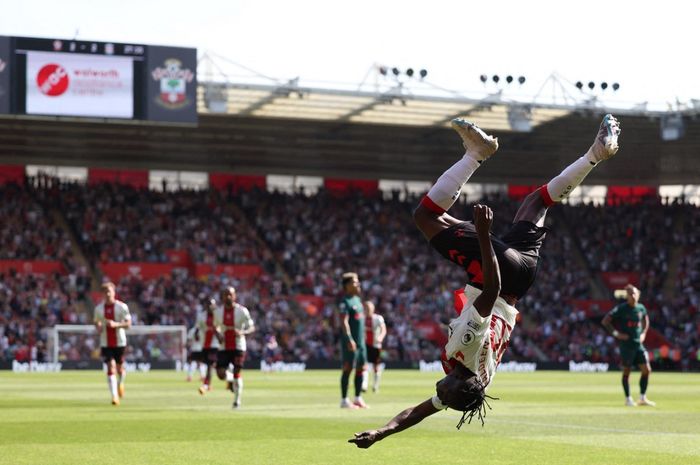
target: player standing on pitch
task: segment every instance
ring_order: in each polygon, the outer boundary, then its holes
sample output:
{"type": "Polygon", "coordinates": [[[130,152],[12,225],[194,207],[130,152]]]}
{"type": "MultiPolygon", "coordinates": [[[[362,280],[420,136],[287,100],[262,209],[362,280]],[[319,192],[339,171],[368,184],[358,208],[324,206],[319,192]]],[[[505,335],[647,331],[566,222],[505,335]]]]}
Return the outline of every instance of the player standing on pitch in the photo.
{"type": "Polygon", "coordinates": [[[343,295],[338,304],[341,319],[340,332],[340,337],[342,360],[341,389],[341,408],[368,408],[361,396],[363,380],[363,373],[366,367],[367,357],[365,343],[365,319],[363,305],[359,295],[361,290],[358,274],[353,272],[347,272],[342,275],[342,281],[343,295]],[[355,372],[354,385],[355,399],[351,402],[348,397],[349,377],[354,367],[355,372]]]}
{"type": "Polygon", "coordinates": [[[216,311],[216,325],[219,331],[218,335],[221,345],[217,355],[216,368],[219,379],[226,380],[230,390],[234,393],[233,408],[239,408],[241,404],[241,398],[243,387],[242,369],[245,361],[246,353],[246,340],[245,336],[255,331],[254,323],[247,308],[236,302],[236,290],[231,286],[227,286],[221,292],[222,306],[216,311]],[[233,372],[228,370],[229,365],[233,365],[233,372]]]}
{"type": "Polygon", "coordinates": [[[489,234],[494,213],[484,205],[475,205],[473,222],[459,220],[446,213],[460,195],[461,189],[478,167],[498,150],[498,141],[474,125],[461,119],[452,120],[452,126],[462,138],[466,151],[465,155],[439,178],[414,212],[416,225],[433,247],[445,257],[465,270],[470,282],[464,288],[465,302],[460,302],[459,316],[450,322],[448,341],[443,354],[443,366],[447,375],[436,384],[436,395],[425,401],[400,413],[382,428],[357,433],[349,442],[366,449],[383,438],[412,426],[429,416],[448,407],[463,412],[458,428],[475,416],[482,420],[485,414],[486,390],[493,378],[509,340],[518,313],[514,306],[535,281],[540,252],[547,230],[543,227],[547,209],[556,202],[565,199],[599,162],[611,158],[618,150],[619,122],[611,115],[605,115],[593,144],[586,153],[570,165],[548,183],[526,197],[515,215],[511,229],[501,238],[489,234]]]}
{"type": "Polygon", "coordinates": [[[623,368],[622,383],[626,399],[625,406],[656,406],[655,402],[647,399],[646,394],[651,367],[649,361],[648,354],[643,344],[649,327],[649,318],[645,306],[639,303],[640,290],[631,284],[625,286],[626,296],[626,302],[620,304],[613,308],[602,320],[602,325],[618,340],[621,362],[623,368]],[[629,377],[633,366],[638,366],[641,372],[640,383],[640,400],[636,405],[630,394],[629,377]]]}
{"type": "Polygon", "coordinates": [[[102,283],[101,289],[104,295],[104,301],[97,305],[94,310],[94,324],[100,336],[102,358],[107,367],[107,379],[113,405],[120,405],[120,398],[124,397],[126,371],[124,365],[124,355],[127,343],[125,329],[131,328],[131,316],[127,305],[123,302],[116,299],[116,287],[112,282],[102,283]]]}

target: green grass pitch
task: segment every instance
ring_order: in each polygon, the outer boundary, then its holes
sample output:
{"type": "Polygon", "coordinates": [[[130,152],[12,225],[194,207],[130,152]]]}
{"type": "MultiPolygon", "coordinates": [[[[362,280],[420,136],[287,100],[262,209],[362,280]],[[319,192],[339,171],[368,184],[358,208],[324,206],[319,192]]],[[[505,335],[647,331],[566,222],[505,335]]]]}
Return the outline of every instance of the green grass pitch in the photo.
{"type": "MultiPolygon", "coordinates": [[[[461,415],[454,411],[440,412],[412,429],[391,437],[364,451],[346,443],[354,432],[380,426],[401,409],[430,397],[439,374],[413,371],[386,371],[381,393],[365,395],[371,409],[360,411],[339,410],[338,371],[266,374],[247,369],[242,410],[231,410],[231,396],[217,380],[214,391],[202,398],[196,391],[197,383],[185,383],[182,373],[160,372],[129,374],[124,402],[118,408],[110,405],[104,374],[97,372],[30,373],[24,374],[0,373],[0,465],[35,465],[228,464],[326,464],[330,465],[411,464],[585,464],[664,464],[700,464],[700,374],[652,373],[649,396],[659,404],[657,408],[624,408],[619,374],[573,374],[561,372],[500,373],[489,393],[500,398],[488,414],[485,428],[473,423],[458,431],[454,428],[461,415]]],[[[637,372],[631,379],[636,394],[637,372]]]]}

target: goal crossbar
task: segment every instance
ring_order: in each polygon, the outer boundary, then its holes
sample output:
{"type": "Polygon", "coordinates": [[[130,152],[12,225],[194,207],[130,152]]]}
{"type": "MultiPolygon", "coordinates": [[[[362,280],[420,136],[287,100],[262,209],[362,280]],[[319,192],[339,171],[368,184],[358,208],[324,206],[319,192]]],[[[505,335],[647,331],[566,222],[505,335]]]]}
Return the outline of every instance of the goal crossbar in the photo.
{"type": "MultiPolygon", "coordinates": [[[[135,325],[125,330],[127,335],[161,334],[164,333],[180,333],[182,352],[182,362],[186,361],[186,350],[187,328],[183,325],[135,325]]],[[[94,325],[61,324],[53,326],[53,350],[54,362],[58,360],[59,352],[58,336],[59,332],[90,333],[98,333],[94,325]]]]}

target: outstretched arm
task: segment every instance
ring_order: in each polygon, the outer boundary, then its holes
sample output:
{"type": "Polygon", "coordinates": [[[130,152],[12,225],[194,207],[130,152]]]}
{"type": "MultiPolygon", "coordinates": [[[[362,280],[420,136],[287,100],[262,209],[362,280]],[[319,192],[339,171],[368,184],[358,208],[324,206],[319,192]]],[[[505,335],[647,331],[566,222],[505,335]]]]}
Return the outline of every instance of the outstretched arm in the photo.
{"type": "Polygon", "coordinates": [[[359,448],[368,448],[377,442],[392,434],[397,433],[415,425],[427,417],[439,411],[433,404],[431,398],[415,406],[406,409],[397,415],[384,426],[376,430],[369,430],[359,433],[355,433],[354,438],[347,441],[353,443],[359,448]]]}
{"type": "Polygon", "coordinates": [[[486,317],[490,316],[494,304],[501,290],[500,271],[496,255],[493,248],[490,237],[490,230],[493,219],[493,212],[488,206],[478,204],[474,206],[474,222],[480,248],[482,260],[483,286],[483,292],[474,300],[474,306],[481,317],[486,317]]]}

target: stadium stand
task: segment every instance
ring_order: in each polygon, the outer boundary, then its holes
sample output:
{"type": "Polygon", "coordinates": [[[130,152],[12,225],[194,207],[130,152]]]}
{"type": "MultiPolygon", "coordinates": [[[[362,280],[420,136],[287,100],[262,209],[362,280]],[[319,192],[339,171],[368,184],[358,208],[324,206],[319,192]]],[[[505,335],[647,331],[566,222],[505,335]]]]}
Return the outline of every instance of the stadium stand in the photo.
{"type": "MultiPolygon", "coordinates": [[[[412,224],[411,211],[420,197],[409,193],[334,192],[322,189],[317,194],[272,192],[255,188],[248,191],[215,190],[160,192],[113,184],[89,185],[30,180],[26,187],[4,186],[2,195],[17,207],[6,206],[8,212],[30,210],[39,221],[47,221],[47,212],[60,212],[84,255],[97,266],[88,271],[70,264],[70,233],[51,223],[41,223],[47,232],[33,239],[37,251],[64,244],[65,272],[41,275],[12,270],[5,273],[0,295],[0,360],[42,358],[47,336],[44,328],[57,323],[90,323],[90,274],[100,272],[106,260],[172,265],[171,250],[185,250],[192,264],[185,267],[175,264],[157,276],[123,275],[117,279],[119,297],[128,302],[139,324],[192,324],[198,309],[225,284],[234,284],[239,290],[239,300],[250,308],[259,330],[250,338],[250,356],[262,357],[266,338],[276,337],[275,359],[284,361],[337,360],[338,344],[333,315],[338,289],[337,276],[345,269],[356,269],[362,277],[365,297],[374,300],[387,321],[386,359],[404,361],[437,360],[444,340],[443,326],[452,315],[452,291],[463,286],[465,275],[431,249],[412,224]],[[242,277],[218,272],[220,265],[257,265],[258,272],[242,277]],[[212,272],[200,273],[197,264],[209,266],[212,272]]],[[[598,324],[611,294],[603,282],[601,272],[636,273],[660,343],[652,355],[688,369],[697,357],[700,317],[697,310],[700,284],[696,238],[700,209],[692,205],[663,203],[657,198],[648,198],[631,204],[562,206],[548,214],[549,233],[542,251],[543,260],[536,284],[518,306],[522,316],[504,360],[616,362],[615,343],[598,324]]],[[[495,232],[503,232],[517,208],[518,201],[503,194],[482,199],[496,211],[495,232]]],[[[61,350],[66,360],[97,356],[94,339],[75,335],[61,350]]],[[[154,350],[159,344],[157,338],[133,349],[130,358],[149,360],[169,355],[154,350]]],[[[467,218],[474,199],[462,199],[455,208],[455,216],[467,218]]]]}

